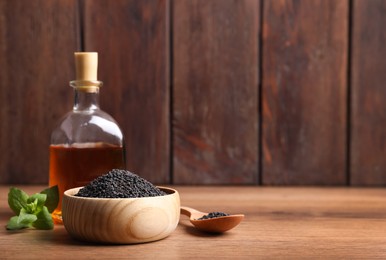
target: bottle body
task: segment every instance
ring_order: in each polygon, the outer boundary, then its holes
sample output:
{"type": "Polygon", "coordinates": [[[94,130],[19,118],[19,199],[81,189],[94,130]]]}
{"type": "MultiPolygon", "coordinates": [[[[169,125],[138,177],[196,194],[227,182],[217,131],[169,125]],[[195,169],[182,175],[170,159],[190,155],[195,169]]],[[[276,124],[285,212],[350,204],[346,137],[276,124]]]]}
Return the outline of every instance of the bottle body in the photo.
{"type": "Polygon", "coordinates": [[[56,223],[61,223],[61,204],[63,192],[68,189],[85,185],[97,177],[115,168],[120,169],[125,169],[125,151],[123,135],[115,120],[109,115],[101,110],[98,103],[99,88],[94,88],[92,91],[75,88],[75,102],[73,110],[66,115],[51,134],[50,155],[49,180],[49,186],[58,185],[60,197],[59,205],[53,214],[53,218],[56,223]]]}

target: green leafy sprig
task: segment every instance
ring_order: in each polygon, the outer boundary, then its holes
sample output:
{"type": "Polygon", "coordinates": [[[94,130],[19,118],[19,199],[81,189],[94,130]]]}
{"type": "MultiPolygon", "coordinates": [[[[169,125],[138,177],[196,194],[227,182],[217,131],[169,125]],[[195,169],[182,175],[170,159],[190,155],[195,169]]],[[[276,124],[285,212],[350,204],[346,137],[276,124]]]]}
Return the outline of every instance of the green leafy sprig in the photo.
{"type": "Polygon", "coordinates": [[[44,229],[46,230],[53,229],[54,225],[51,214],[57,206],[59,201],[59,195],[58,186],[54,186],[44,190],[39,193],[34,194],[30,196],[23,191],[17,188],[10,188],[8,195],[8,202],[9,206],[17,216],[11,217],[6,227],[9,230],[16,230],[20,229],[33,227],[37,229],[44,229]]]}

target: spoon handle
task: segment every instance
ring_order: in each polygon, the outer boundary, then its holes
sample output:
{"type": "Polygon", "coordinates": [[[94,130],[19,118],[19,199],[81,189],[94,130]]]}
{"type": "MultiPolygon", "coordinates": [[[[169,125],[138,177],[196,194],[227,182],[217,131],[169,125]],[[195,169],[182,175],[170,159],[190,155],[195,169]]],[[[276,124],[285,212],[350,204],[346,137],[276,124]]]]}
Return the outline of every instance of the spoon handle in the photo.
{"type": "Polygon", "coordinates": [[[198,214],[203,213],[199,211],[189,207],[183,206],[181,206],[180,209],[180,213],[189,217],[191,217],[192,214],[198,214]]]}

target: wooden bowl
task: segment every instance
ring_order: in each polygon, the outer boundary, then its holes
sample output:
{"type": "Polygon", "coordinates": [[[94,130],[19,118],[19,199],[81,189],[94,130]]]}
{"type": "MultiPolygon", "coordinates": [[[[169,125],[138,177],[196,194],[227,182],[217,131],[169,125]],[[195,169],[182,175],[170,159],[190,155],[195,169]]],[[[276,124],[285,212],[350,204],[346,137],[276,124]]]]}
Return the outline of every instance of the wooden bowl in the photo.
{"type": "Polygon", "coordinates": [[[62,210],[63,223],[68,233],[75,238],[79,240],[102,243],[127,244],[141,243],[159,240],[164,238],[171,234],[175,229],[178,223],[180,215],[180,201],[179,194],[176,190],[164,187],[158,187],[168,195],[154,197],[134,198],[90,198],[74,196],[81,187],[65,190],[63,199],[62,210]]]}

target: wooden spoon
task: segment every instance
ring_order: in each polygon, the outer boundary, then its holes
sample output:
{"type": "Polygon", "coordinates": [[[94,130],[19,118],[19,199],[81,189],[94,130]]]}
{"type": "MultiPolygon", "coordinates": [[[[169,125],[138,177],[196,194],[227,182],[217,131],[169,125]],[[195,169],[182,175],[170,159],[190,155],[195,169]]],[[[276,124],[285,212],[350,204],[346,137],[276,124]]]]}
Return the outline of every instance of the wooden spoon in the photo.
{"type": "Polygon", "coordinates": [[[243,214],[231,215],[212,218],[200,220],[198,219],[203,216],[208,214],[189,207],[182,206],[180,209],[181,214],[188,216],[190,218],[190,222],[198,229],[206,232],[221,233],[229,230],[235,227],[243,220],[244,216],[243,214]]]}

